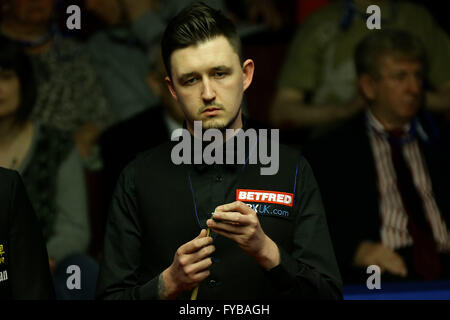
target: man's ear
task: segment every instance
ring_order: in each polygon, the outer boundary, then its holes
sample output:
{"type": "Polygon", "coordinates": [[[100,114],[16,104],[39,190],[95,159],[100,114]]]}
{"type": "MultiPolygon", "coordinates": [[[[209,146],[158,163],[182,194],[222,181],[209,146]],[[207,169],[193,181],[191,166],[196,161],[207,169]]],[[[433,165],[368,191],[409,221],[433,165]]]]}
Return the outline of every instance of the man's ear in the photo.
{"type": "Polygon", "coordinates": [[[254,71],[255,68],[253,60],[249,59],[243,63],[243,75],[244,75],[243,79],[243,83],[244,91],[249,87],[252,82],[254,71]]]}
{"type": "Polygon", "coordinates": [[[166,76],[165,79],[165,81],[171,94],[174,99],[178,101],[178,98],[176,92],[174,88],[173,83],[169,76],[166,76]]]}
{"type": "Polygon", "coordinates": [[[376,82],[374,78],[368,74],[363,74],[359,76],[358,81],[358,85],[361,91],[366,98],[370,100],[375,100],[376,96],[376,82]]]}

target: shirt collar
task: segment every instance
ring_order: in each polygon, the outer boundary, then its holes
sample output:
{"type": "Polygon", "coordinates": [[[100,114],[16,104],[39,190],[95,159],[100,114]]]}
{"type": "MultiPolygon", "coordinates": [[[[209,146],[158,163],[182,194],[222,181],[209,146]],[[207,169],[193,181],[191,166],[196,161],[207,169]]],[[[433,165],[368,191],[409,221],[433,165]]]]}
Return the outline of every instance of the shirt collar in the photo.
{"type": "MultiPolygon", "coordinates": [[[[394,139],[394,143],[401,144],[401,145],[409,143],[419,139],[428,144],[430,140],[429,136],[422,125],[418,117],[415,117],[408,123],[403,127],[404,134],[401,139],[394,139]]],[[[366,119],[367,127],[373,132],[384,139],[392,139],[387,131],[384,127],[373,114],[369,109],[366,109],[366,119]]]]}
{"type": "Polygon", "coordinates": [[[169,115],[167,111],[164,111],[164,120],[169,132],[169,137],[174,138],[179,138],[177,137],[181,136],[181,132],[174,131],[177,129],[181,128],[182,126],[174,119],[169,115]]]}
{"type": "MultiPolygon", "coordinates": [[[[369,126],[372,130],[372,131],[381,136],[385,138],[389,138],[389,134],[388,132],[383,125],[375,116],[371,111],[370,109],[366,109],[366,118],[369,126]]],[[[410,135],[411,127],[411,122],[405,124],[402,129],[404,133],[405,138],[410,135]]]]}
{"type": "MultiPolygon", "coordinates": [[[[192,155],[192,162],[193,166],[197,171],[202,172],[208,169],[218,166],[222,166],[227,169],[231,170],[235,170],[245,164],[240,164],[235,161],[231,164],[226,164],[226,142],[224,142],[223,147],[223,158],[224,164],[215,164],[211,165],[205,164],[202,160],[202,164],[195,164],[193,160],[193,152],[192,155]]],[[[249,125],[248,120],[245,116],[242,116],[242,121],[243,125],[242,130],[247,130],[249,125]]],[[[246,143],[245,157],[247,161],[248,156],[249,158],[249,153],[253,148],[246,143]]],[[[237,149],[236,135],[229,139],[234,139],[234,155],[236,161],[237,149]]],[[[207,146],[212,142],[208,141],[202,141],[202,153],[206,146],[207,146]]],[[[194,139],[197,139],[190,133],[191,141],[191,147],[193,148],[194,139]]],[[[187,130],[186,120],[183,124],[183,128],[187,130]]]]}

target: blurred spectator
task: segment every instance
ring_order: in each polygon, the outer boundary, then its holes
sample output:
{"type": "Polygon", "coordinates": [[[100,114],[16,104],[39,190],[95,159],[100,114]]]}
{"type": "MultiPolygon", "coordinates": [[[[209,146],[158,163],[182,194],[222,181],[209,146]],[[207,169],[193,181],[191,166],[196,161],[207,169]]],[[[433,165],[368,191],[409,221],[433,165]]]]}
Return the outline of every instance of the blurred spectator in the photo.
{"type": "Polygon", "coordinates": [[[258,1],[256,0],[247,0],[243,1],[235,0],[226,0],[228,15],[236,25],[238,33],[242,41],[242,49],[244,57],[252,57],[258,66],[264,66],[264,72],[256,72],[253,79],[257,86],[253,88],[251,87],[247,90],[244,100],[243,111],[253,119],[261,123],[265,123],[264,127],[267,127],[268,110],[274,94],[275,88],[275,79],[274,75],[278,74],[289,42],[296,27],[296,5],[295,0],[285,0],[281,1],[269,0],[258,1]]]}
{"type": "Polygon", "coordinates": [[[112,122],[113,117],[96,76],[89,62],[88,54],[84,47],[70,39],[62,38],[59,34],[53,19],[55,0],[37,0],[33,1],[23,0],[4,0],[1,8],[2,12],[1,33],[24,47],[31,58],[37,79],[38,91],[36,104],[33,113],[33,118],[39,120],[40,122],[73,134],[80,152],[85,157],[89,156],[100,132],[112,122]]]}
{"type": "Polygon", "coordinates": [[[297,0],[297,21],[299,24],[303,22],[307,17],[325,5],[329,3],[330,0],[297,0]]]}
{"type": "MultiPolygon", "coordinates": [[[[158,99],[154,92],[148,89],[145,79],[153,58],[148,54],[148,50],[159,45],[159,40],[167,21],[193,0],[169,0],[165,1],[153,0],[86,0],[86,9],[94,13],[110,27],[103,31],[99,31],[90,38],[88,45],[93,58],[93,64],[99,75],[105,91],[119,120],[125,120],[148,108],[159,105],[158,99]]],[[[221,0],[205,1],[215,8],[222,9],[223,5],[221,0]]]]}
{"type": "Polygon", "coordinates": [[[226,0],[226,5],[231,19],[233,20],[237,27],[240,37],[244,37],[250,33],[260,30],[267,29],[278,30],[282,28],[285,22],[276,2],[272,0],[246,0],[242,1],[230,0],[226,0]]]}
{"type": "Polygon", "coordinates": [[[336,254],[344,282],[365,282],[368,276],[365,271],[368,265],[378,265],[385,273],[382,280],[429,280],[450,277],[450,240],[449,236],[450,216],[450,148],[449,130],[423,109],[423,76],[426,70],[425,50],[418,39],[403,31],[376,31],[369,36],[357,47],[355,57],[359,88],[369,107],[349,120],[345,125],[321,138],[305,150],[305,155],[312,165],[321,189],[336,254]]]}
{"type": "MultiPolygon", "coordinates": [[[[2,279],[0,283],[0,300],[40,300],[53,299],[55,295],[49,270],[48,257],[45,245],[39,225],[22,181],[17,172],[0,168],[0,272],[2,279]]],[[[4,106],[0,105],[0,114],[4,106]]],[[[0,91],[0,100],[3,96],[0,91]]]]}
{"type": "Polygon", "coordinates": [[[15,42],[0,36],[0,166],[19,171],[23,177],[25,185],[41,226],[43,235],[47,245],[50,266],[52,270],[64,259],[76,253],[86,253],[90,239],[90,231],[86,201],[86,191],[82,164],[71,137],[57,129],[30,119],[36,100],[36,85],[31,70],[31,63],[28,57],[15,42]]]}
{"type": "Polygon", "coordinates": [[[447,9],[446,4],[445,2],[434,1],[412,0],[410,2],[417,3],[427,8],[436,20],[437,23],[445,30],[447,34],[450,34],[450,22],[448,18],[448,13],[447,9]]]}
{"type": "MultiPolygon", "coordinates": [[[[103,167],[101,180],[102,186],[102,203],[101,207],[103,214],[100,218],[98,215],[95,227],[99,229],[93,234],[100,239],[94,239],[97,246],[103,242],[104,227],[106,223],[107,211],[112,200],[112,196],[120,174],[127,164],[132,160],[140,153],[145,151],[162,143],[170,140],[172,132],[176,129],[182,127],[184,119],[184,115],[178,103],[172,98],[164,80],[165,75],[164,66],[161,58],[158,58],[155,67],[151,67],[145,82],[149,90],[153,92],[160,102],[158,106],[148,108],[129,119],[115,125],[104,132],[100,138],[101,153],[103,161],[103,167]]],[[[101,250],[101,248],[96,248],[95,252],[101,250]]],[[[158,57],[160,57],[159,50],[158,57]]]]}
{"type": "Polygon", "coordinates": [[[164,80],[163,65],[157,69],[152,70],[147,76],[146,82],[148,90],[152,90],[161,102],[158,106],[144,110],[133,117],[112,127],[102,134],[100,141],[104,166],[104,180],[106,183],[105,187],[111,190],[111,194],[121,172],[128,163],[139,153],[147,150],[169,140],[174,129],[181,128],[184,120],[184,116],[180,107],[176,101],[172,98],[164,80]]]}
{"type": "Polygon", "coordinates": [[[366,22],[368,16],[365,12],[369,5],[376,4],[381,8],[381,29],[396,29],[407,30],[417,36],[424,42],[429,58],[429,70],[427,88],[427,109],[441,113],[450,111],[450,41],[448,36],[435,22],[432,16],[423,7],[403,1],[335,0],[310,16],[300,27],[292,43],[279,79],[278,90],[271,111],[271,120],[275,126],[286,128],[302,128],[313,134],[333,126],[337,123],[350,117],[362,109],[363,100],[356,92],[354,67],[352,61],[352,54],[357,43],[366,35],[375,31],[367,29],[366,22]]]}

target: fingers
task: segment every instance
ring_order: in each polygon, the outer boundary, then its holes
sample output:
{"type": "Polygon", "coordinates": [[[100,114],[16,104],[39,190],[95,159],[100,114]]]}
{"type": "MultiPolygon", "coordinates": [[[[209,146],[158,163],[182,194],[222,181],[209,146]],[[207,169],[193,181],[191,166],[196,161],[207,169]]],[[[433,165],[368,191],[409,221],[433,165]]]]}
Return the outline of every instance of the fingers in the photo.
{"type": "Polygon", "coordinates": [[[385,258],[380,261],[380,265],[381,269],[398,276],[405,277],[407,276],[407,268],[402,257],[387,247],[386,249],[390,251],[385,252],[385,258]]]}
{"type": "Polygon", "coordinates": [[[186,276],[191,275],[191,280],[195,281],[197,280],[197,276],[200,272],[200,274],[204,273],[204,271],[208,271],[212,264],[212,259],[208,257],[208,258],[203,259],[195,263],[191,263],[186,265],[182,267],[185,274],[186,276]]]}
{"type": "Polygon", "coordinates": [[[174,297],[178,296],[181,292],[192,289],[210,275],[209,270],[212,264],[212,260],[209,256],[215,251],[215,247],[211,244],[213,240],[212,238],[206,236],[207,232],[203,228],[197,237],[179,247],[175,253],[173,262],[165,272],[164,281],[168,293],[167,296],[174,297]]]}
{"type": "Polygon", "coordinates": [[[254,215],[257,213],[249,207],[249,206],[244,203],[240,201],[236,201],[234,202],[217,207],[215,211],[216,213],[219,212],[236,211],[244,215],[254,215]]]}
{"type": "Polygon", "coordinates": [[[239,237],[243,235],[235,233],[218,229],[213,229],[216,234],[217,232],[217,234],[225,237],[235,242],[239,245],[240,239],[239,237]]]}
{"type": "Polygon", "coordinates": [[[396,252],[380,243],[376,243],[365,241],[360,244],[355,255],[355,263],[363,267],[371,265],[377,265],[381,268],[382,272],[386,271],[392,274],[403,277],[407,276],[408,271],[404,261],[401,256],[396,253],[396,252]]]}
{"type": "Polygon", "coordinates": [[[197,284],[209,276],[209,268],[212,264],[212,260],[209,256],[215,251],[215,247],[211,244],[213,239],[206,236],[207,230],[203,229],[196,238],[179,247],[175,254],[174,261],[170,268],[174,285],[177,289],[174,291],[179,292],[192,289],[197,284]]]}
{"type": "Polygon", "coordinates": [[[184,286],[184,290],[182,291],[186,291],[194,289],[196,287],[211,274],[209,270],[204,270],[204,271],[194,274],[188,276],[187,279],[187,280],[184,286]]]}
{"type": "Polygon", "coordinates": [[[218,211],[214,213],[213,218],[215,222],[224,223],[235,225],[246,225],[251,223],[253,218],[249,215],[245,215],[239,212],[231,211],[233,212],[224,212],[218,211]]]}
{"type": "Polygon", "coordinates": [[[215,232],[236,242],[245,251],[254,251],[253,248],[259,245],[254,243],[259,239],[260,239],[263,232],[260,226],[256,211],[253,210],[244,203],[240,201],[234,202],[217,207],[212,219],[207,220],[207,225],[215,232]]]}
{"type": "Polygon", "coordinates": [[[198,251],[194,253],[186,254],[179,254],[178,256],[180,265],[184,267],[198,262],[203,260],[211,255],[215,250],[215,246],[211,245],[202,248],[198,251]]]}
{"type": "Polygon", "coordinates": [[[198,251],[202,248],[212,243],[213,240],[212,237],[206,237],[206,231],[207,230],[203,229],[200,233],[196,238],[189,242],[181,246],[178,250],[178,254],[181,255],[193,253],[198,251]]]}
{"type": "Polygon", "coordinates": [[[207,258],[215,251],[215,246],[211,245],[213,239],[210,237],[206,237],[206,231],[204,228],[197,237],[193,240],[183,245],[178,249],[176,254],[178,262],[185,274],[191,274],[207,268],[211,265],[211,259],[207,258]]]}
{"type": "Polygon", "coordinates": [[[223,220],[217,221],[216,221],[212,219],[208,219],[207,222],[208,227],[212,229],[214,232],[218,233],[218,231],[224,231],[228,233],[235,234],[241,234],[243,231],[243,225],[242,225],[237,222],[231,222],[223,220]]]}
{"type": "MultiPolygon", "coordinates": [[[[217,207],[213,215],[215,222],[221,223],[225,223],[233,225],[242,226],[254,224],[258,221],[256,212],[247,205],[239,201],[231,203],[227,204],[217,207]]],[[[219,225],[213,224],[215,228],[219,225]]],[[[210,227],[212,225],[207,225],[210,227]]]]}
{"type": "Polygon", "coordinates": [[[199,234],[195,239],[199,239],[205,237],[207,233],[208,232],[204,229],[203,228],[199,234]]]}

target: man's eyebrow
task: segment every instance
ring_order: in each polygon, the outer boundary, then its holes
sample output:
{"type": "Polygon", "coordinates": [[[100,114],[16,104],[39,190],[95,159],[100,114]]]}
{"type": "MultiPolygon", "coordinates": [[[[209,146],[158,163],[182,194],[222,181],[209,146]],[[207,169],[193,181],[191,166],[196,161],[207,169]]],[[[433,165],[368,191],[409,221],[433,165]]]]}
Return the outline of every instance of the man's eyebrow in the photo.
{"type": "MultiPolygon", "coordinates": [[[[212,71],[219,72],[231,72],[232,68],[224,65],[221,65],[211,68],[212,71]]],[[[179,80],[179,82],[183,82],[187,80],[192,77],[194,77],[199,73],[195,72],[190,72],[188,73],[183,74],[178,78],[179,80]]]]}
{"type": "Polygon", "coordinates": [[[221,66],[217,66],[213,68],[212,69],[212,70],[217,71],[228,72],[232,70],[232,68],[224,65],[219,65],[221,66]]]}
{"type": "Polygon", "coordinates": [[[180,82],[183,82],[192,77],[196,75],[196,73],[194,72],[189,72],[191,73],[187,73],[183,74],[178,78],[180,82]]]}

